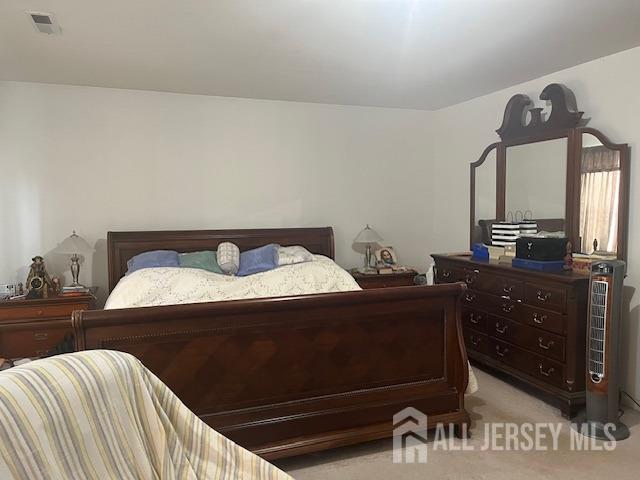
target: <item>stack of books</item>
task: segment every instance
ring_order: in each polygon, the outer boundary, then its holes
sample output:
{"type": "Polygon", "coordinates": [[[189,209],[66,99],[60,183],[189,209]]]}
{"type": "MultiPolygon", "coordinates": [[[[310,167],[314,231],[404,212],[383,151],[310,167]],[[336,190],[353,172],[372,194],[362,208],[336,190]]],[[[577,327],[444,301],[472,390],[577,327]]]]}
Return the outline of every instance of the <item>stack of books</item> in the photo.
{"type": "Polygon", "coordinates": [[[76,285],[78,286],[63,286],[60,293],[63,295],[67,295],[88,293],[90,291],[89,288],[85,287],[81,285],[76,285]]]}
{"type": "Polygon", "coordinates": [[[591,271],[592,264],[600,260],[616,260],[617,258],[614,253],[606,252],[595,252],[592,254],[586,254],[574,253],[573,255],[572,264],[573,270],[588,273],[592,272],[591,271]]]}
{"type": "Polygon", "coordinates": [[[410,270],[408,267],[399,265],[383,265],[385,266],[381,266],[377,267],[377,273],[380,274],[386,274],[399,273],[406,272],[410,270]]]}

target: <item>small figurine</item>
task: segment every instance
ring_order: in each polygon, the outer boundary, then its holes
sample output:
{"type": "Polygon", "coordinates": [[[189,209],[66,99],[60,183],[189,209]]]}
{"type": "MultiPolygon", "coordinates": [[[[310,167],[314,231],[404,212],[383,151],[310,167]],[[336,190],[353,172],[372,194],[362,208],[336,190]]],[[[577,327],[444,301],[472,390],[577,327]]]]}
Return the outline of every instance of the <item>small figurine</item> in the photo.
{"type": "Polygon", "coordinates": [[[49,292],[53,285],[51,279],[46,271],[43,256],[36,256],[32,258],[32,262],[26,282],[27,296],[28,299],[43,298],[48,298],[49,292]]]}
{"type": "Polygon", "coordinates": [[[52,291],[54,295],[59,295],[61,292],[61,283],[59,277],[53,277],[51,278],[52,284],[52,291]]]}
{"type": "Polygon", "coordinates": [[[564,269],[567,270],[572,270],[573,268],[573,259],[572,252],[573,248],[572,246],[572,242],[568,241],[566,245],[566,254],[564,258],[565,266],[564,264],[564,269]]]}

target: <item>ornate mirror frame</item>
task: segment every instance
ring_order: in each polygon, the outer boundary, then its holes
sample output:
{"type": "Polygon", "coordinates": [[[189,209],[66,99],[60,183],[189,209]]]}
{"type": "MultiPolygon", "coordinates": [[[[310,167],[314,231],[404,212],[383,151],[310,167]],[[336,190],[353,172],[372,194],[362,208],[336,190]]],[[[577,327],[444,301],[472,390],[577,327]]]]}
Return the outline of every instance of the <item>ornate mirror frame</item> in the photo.
{"type": "Polygon", "coordinates": [[[597,129],[586,127],[588,120],[583,119],[583,112],[578,110],[575,97],[572,91],[562,84],[554,83],[545,87],[540,95],[540,99],[551,104],[551,111],[546,119],[543,114],[543,107],[535,107],[533,101],[525,94],[516,94],[508,102],[505,109],[502,125],[496,130],[502,141],[493,143],[486,148],[478,160],[470,164],[470,246],[473,242],[476,220],[475,215],[476,169],[483,165],[489,154],[496,149],[496,219],[500,221],[505,220],[506,188],[506,158],[507,147],[563,138],[567,138],[565,218],[565,231],[575,250],[579,247],[582,140],[584,134],[594,135],[607,149],[619,151],[620,167],[620,180],[617,233],[618,242],[617,258],[627,261],[630,176],[630,147],[626,144],[618,144],[611,142],[607,136],[597,129]]]}

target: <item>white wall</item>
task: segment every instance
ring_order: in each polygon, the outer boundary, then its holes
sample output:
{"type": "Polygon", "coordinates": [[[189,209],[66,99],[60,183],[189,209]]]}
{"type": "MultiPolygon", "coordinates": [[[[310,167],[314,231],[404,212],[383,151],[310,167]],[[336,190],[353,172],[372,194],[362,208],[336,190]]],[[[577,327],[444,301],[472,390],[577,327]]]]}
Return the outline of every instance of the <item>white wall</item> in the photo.
{"type": "Polygon", "coordinates": [[[435,234],[430,238],[429,251],[449,251],[464,250],[468,243],[468,188],[469,163],[476,160],[487,145],[500,139],[494,131],[500,126],[505,105],[511,96],[517,93],[524,93],[536,100],[544,87],[553,82],[564,83],[575,92],[579,108],[591,119],[589,125],[602,130],[612,141],[629,143],[631,150],[631,189],[629,239],[629,259],[626,295],[630,312],[624,320],[622,361],[624,388],[636,398],[640,398],[640,275],[640,194],[638,153],[640,149],[640,96],[638,89],[640,82],[640,48],[635,48],[556,73],[435,112],[433,119],[436,150],[433,157],[438,181],[433,183],[433,193],[436,198],[446,199],[431,218],[435,234]]]}
{"type": "Polygon", "coordinates": [[[100,286],[103,297],[106,292],[106,232],[122,230],[334,226],[338,260],[343,266],[360,266],[361,258],[351,247],[351,241],[368,222],[398,251],[400,261],[426,268],[428,245],[423,241],[430,231],[428,191],[423,187],[431,176],[429,112],[397,109],[369,108],[200,96],[125,90],[8,82],[0,82],[0,283],[24,281],[31,256],[45,253],[51,275],[64,273],[69,281],[68,260],[51,252],[74,228],[97,249],[81,268],[81,282],[100,286]]]}
{"type": "MultiPolygon", "coordinates": [[[[80,281],[104,287],[106,283],[105,239],[107,230],[305,226],[334,225],[338,262],[345,266],[359,265],[360,257],[351,250],[351,241],[365,223],[370,222],[388,242],[396,247],[401,261],[425,270],[429,253],[459,251],[468,249],[469,163],[476,160],[486,145],[499,139],[494,130],[500,125],[505,104],[513,93],[525,93],[534,98],[551,82],[563,82],[575,91],[579,106],[613,141],[628,142],[632,149],[632,180],[627,298],[632,312],[625,318],[623,363],[626,390],[640,398],[639,338],[640,304],[640,224],[637,213],[640,202],[636,153],[640,147],[640,95],[640,48],[636,48],[435,112],[264,101],[94,88],[0,82],[0,283],[25,279],[25,269],[34,253],[48,253],[74,228],[97,248],[85,264],[80,281]]],[[[58,274],[66,270],[65,260],[49,254],[51,273],[58,274]]]]}

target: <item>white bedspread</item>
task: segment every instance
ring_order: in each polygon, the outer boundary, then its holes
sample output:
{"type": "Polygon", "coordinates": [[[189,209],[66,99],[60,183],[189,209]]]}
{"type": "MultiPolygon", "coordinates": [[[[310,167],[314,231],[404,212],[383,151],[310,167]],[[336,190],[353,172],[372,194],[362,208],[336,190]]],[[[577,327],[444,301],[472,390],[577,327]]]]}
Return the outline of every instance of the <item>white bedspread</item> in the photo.
{"type": "Polygon", "coordinates": [[[105,309],[111,309],[192,303],[272,297],[360,290],[359,286],[350,274],[327,257],[315,255],[315,261],[279,267],[270,271],[242,277],[236,277],[218,274],[199,269],[181,268],[149,268],[136,271],[122,278],[114,289],[106,302],[105,309]]]}
{"type": "MultiPolygon", "coordinates": [[[[199,269],[181,268],[150,268],[139,270],[122,278],[114,289],[106,302],[105,309],[112,309],[234,300],[362,290],[350,274],[326,256],[314,255],[315,261],[279,267],[270,271],[242,277],[236,277],[218,274],[199,269]]],[[[479,387],[473,371],[469,366],[469,383],[466,394],[475,393],[479,387]]]]}

